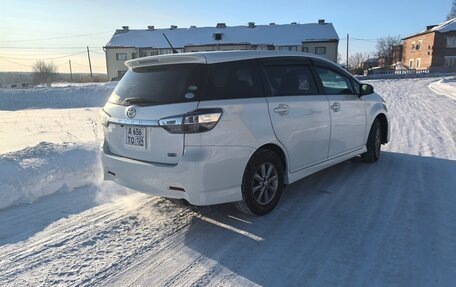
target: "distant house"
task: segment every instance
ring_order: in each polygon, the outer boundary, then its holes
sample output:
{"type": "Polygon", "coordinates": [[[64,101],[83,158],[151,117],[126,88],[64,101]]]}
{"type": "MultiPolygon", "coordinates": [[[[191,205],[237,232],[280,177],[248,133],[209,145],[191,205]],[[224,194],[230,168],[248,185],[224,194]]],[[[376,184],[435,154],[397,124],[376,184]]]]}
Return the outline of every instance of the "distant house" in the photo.
{"type": "Polygon", "coordinates": [[[377,58],[371,58],[367,59],[367,60],[363,62],[362,67],[364,69],[369,69],[374,67],[378,67],[379,65],[379,59],[377,58]]]}
{"type": "Polygon", "coordinates": [[[177,52],[186,52],[232,50],[282,50],[315,53],[336,62],[337,56],[339,37],[332,24],[319,19],[318,23],[299,24],[295,23],[281,25],[273,23],[266,25],[256,25],[252,21],[245,26],[236,26],[230,27],[221,22],[214,27],[201,27],[179,28],[172,26],[167,29],[157,29],[153,26],[148,26],[148,29],[129,29],[128,25],[117,30],[104,48],[106,55],[107,69],[109,81],[121,78],[127,70],[123,62],[135,58],[156,55],[169,54],[173,52],[167,40],[171,43],[177,52]]]}
{"type": "Polygon", "coordinates": [[[455,18],[437,25],[427,26],[425,31],[403,38],[403,45],[402,62],[404,66],[410,69],[428,69],[433,72],[456,71],[456,18],[455,18]]]}

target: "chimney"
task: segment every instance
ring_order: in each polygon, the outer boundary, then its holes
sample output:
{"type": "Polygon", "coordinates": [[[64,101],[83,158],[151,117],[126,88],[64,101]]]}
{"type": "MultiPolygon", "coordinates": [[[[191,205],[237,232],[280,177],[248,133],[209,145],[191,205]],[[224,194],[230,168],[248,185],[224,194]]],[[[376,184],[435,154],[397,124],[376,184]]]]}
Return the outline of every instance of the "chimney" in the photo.
{"type": "Polygon", "coordinates": [[[318,22],[318,24],[325,24],[325,19],[319,19],[318,22]]]}
{"type": "Polygon", "coordinates": [[[153,31],[155,30],[154,26],[147,26],[148,30],[153,31]]]}
{"type": "Polygon", "coordinates": [[[123,31],[128,32],[129,30],[129,26],[122,26],[123,31]]]}
{"type": "Polygon", "coordinates": [[[429,25],[427,26],[426,27],[426,31],[430,30],[439,25],[429,25]]]}
{"type": "Polygon", "coordinates": [[[170,29],[173,30],[177,29],[178,27],[175,25],[171,25],[170,29]]]}
{"type": "Polygon", "coordinates": [[[216,28],[226,28],[226,24],[224,23],[217,23],[216,28]]]}
{"type": "Polygon", "coordinates": [[[248,22],[248,27],[250,28],[254,28],[255,26],[255,22],[248,22]]]}

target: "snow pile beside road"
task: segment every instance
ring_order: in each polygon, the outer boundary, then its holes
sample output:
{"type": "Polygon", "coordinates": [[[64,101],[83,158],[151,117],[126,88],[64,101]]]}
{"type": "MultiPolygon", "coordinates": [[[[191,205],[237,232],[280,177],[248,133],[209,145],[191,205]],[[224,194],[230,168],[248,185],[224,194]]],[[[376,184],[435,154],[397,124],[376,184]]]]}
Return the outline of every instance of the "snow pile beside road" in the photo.
{"type": "Polygon", "coordinates": [[[438,81],[429,84],[429,88],[438,94],[448,96],[454,99],[456,99],[456,78],[445,78],[438,81]]]}
{"type": "Polygon", "coordinates": [[[35,146],[16,152],[0,155],[0,209],[19,204],[30,203],[41,197],[60,191],[70,191],[75,188],[98,182],[101,178],[98,154],[98,143],[81,145],[77,144],[64,144],[60,145],[44,142],[35,146]]]}
{"type": "Polygon", "coordinates": [[[17,110],[28,109],[50,108],[55,109],[72,108],[89,107],[99,107],[103,106],[115,87],[116,82],[110,82],[108,83],[77,85],[65,85],[61,87],[40,88],[22,89],[0,89],[0,110],[15,111],[17,110]]]}

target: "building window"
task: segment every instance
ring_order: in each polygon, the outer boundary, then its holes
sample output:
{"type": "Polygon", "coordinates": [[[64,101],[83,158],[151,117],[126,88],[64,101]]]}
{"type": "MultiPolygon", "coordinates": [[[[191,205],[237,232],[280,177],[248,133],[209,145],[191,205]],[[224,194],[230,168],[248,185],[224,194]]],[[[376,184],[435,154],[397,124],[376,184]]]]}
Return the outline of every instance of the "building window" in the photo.
{"type": "Polygon", "coordinates": [[[416,68],[420,68],[421,66],[421,58],[417,58],[416,63],[416,68]]]}
{"type": "Polygon", "coordinates": [[[147,52],[140,52],[140,57],[146,57],[147,56],[147,52]]]}
{"type": "Polygon", "coordinates": [[[414,42],[412,42],[411,49],[412,52],[414,52],[416,48],[416,43],[414,42]]]}
{"type": "Polygon", "coordinates": [[[456,56],[445,56],[444,58],[445,62],[445,66],[456,66],[456,56]]]}
{"type": "Polygon", "coordinates": [[[222,40],[222,33],[214,33],[214,39],[217,41],[222,40]]]}
{"type": "Polygon", "coordinates": [[[308,53],[309,52],[309,48],[307,47],[302,47],[302,52],[304,52],[308,53]]]}
{"type": "Polygon", "coordinates": [[[138,58],[137,57],[137,53],[132,53],[132,59],[138,58]]]}
{"type": "Polygon", "coordinates": [[[127,59],[127,53],[116,53],[116,60],[119,61],[126,61],[127,59]]]}
{"type": "Polygon", "coordinates": [[[153,56],[159,55],[159,51],[158,50],[154,50],[150,52],[150,55],[153,56]]]}
{"type": "Polygon", "coordinates": [[[416,49],[417,51],[421,51],[422,47],[422,42],[424,41],[421,40],[417,42],[419,43],[416,45],[416,49]]]}
{"type": "Polygon", "coordinates": [[[169,48],[163,48],[165,49],[161,49],[160,53],[161,55],[168,54],[172,54],[173,52],[173,50],[169,48]]]}
{"type": "Polygon", "coordinates": [[[413,69],[413,65],[414,61],[413,59],[410,59],[409,66],[410,69],[413,69]]]}
{"type": "Polygon", "coordinates": [[[118,78],[122,78],[124,76],[127,71],[125,70],[119,70],[118,73],[118,78]]]}
{"type": "Polygon", "coordinates": [[[450,36],[452,37],[448,37],[446,38],[447,42],[447,43],[446,47],[449,48],[456,48],[456,36],[450,36]]]}
{"type": "Polygon", "coordinates": [[[297,47],[295,46],[280,46],[279,49],[281,51],[297,51],[297,47]]]}
{"type": "Polygon", "coordinates": [[[325,55],[326,53],[326,47],[315,47],[315,54],[320,55],[325,55]]]}

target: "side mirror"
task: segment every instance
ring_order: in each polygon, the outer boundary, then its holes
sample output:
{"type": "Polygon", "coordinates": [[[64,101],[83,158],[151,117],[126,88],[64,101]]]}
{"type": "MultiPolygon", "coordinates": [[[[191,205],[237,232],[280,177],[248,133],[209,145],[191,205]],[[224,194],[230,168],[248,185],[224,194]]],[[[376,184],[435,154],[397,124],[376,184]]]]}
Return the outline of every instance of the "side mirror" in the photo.
{"type": "Polygon", "coordinates": [[[368,84],[361,84],[361,96],[364,95],[368,95],[374,93],[374,89],[372,85],[368,84]]]}

